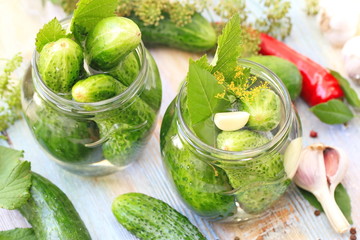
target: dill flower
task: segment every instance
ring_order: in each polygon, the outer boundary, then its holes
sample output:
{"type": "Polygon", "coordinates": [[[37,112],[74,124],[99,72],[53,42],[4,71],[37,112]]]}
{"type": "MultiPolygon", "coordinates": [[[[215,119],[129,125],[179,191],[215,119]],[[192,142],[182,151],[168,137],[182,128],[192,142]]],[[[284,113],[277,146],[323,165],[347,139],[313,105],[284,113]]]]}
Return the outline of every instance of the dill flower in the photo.
{"type": "Polygon", "coordinates": [[[6,63],[4,65],[3,71],[0,75],[0,131],[4,131],[20,117],[21,102],[20,99],[20,80],[12,78],[12,74],[20,65],[22,61],[22,57],[21,57],[20,53],[16,55],[10,60],[6,60],[6,63]]]}

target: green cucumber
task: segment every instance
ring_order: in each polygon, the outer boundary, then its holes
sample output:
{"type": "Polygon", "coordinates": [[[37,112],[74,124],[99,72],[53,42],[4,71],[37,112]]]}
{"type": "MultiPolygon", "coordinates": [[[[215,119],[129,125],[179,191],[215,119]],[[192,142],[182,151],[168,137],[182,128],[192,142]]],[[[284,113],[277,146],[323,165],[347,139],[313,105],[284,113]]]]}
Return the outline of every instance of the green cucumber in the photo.
{"type": "Polygon", "coordinates": [[[66,38],[62,38],[54,42],[51,42],[45,45],[41,51],[38,61],[38,68],[42,79],[48,88],[55,92],[60,93],[68,93],[71,89],[74,84],[78,79],[82,71],[83,67],[83,53],[81,47],[77,43],[70,39],[66,38]]]}
{"type": "MultiPolygon", "coordinates": [[[[56,110],[50,105],[42,101],[38,108],[34,117],[26,117],[26,120],[33,131],[35,137],[41,146],[48,152],[60,161],[72,163],[90,163],[96,161],[99,157],[99,149],[86,147],[85,145],[99,140],[99,129],[94,121],[78,118],[70,118],[69,115],[56,110]]],[[[42,99],[38,96],[39,99],[42,99]]]]}
{"type": "Polygon", "coordinates": [[[122,84],[112,77],[108,75],[104,74],[96,74],[98,75],[93,75],[85,79],[79,81],[73,86],[72,91],[72,96],[76,102],[84,102],[88,103],[92,102],[96,102],[111,98],[117,95],[126,90],[126,89],[122,84]]]}
{"type": "Polygon", "coordinates": [[[247,99],[242,100],[241,106],[241,110],[249,113],[250,115],[249,119],[246,125],[248,128],[259,131],[269,131],[275,129],[279,125],[281,118],[282,106],[280,98],[275,92],[269,89],[262,89],[258,95],[256,95],[255,99],[247,99]]]}
{"type": "Polygon", "coordinates": [[[117,65],[117,66],[107,73],[119,81],[124,85],[128,87],[129,86],[133,83],[133,81],[137,78],[140,71],[140,63],[138,60],[136,53],[134,51],[130,53],[117,65]]]}
{"type": "MultiPolygon", "coordinates": [[[[139,149],[146,144],[147,139],[153,127],[153,123],[156,117],[156,112],[146,103],[140,97],[136,96],[131,101],[118,108],[99,113],[95,116],[94,120],[99,127],[100,137],[106,139],[102,147],[104,157],[109,161],[118,166],[125,166],[132,162],[135,157],[140,153],[139,149]]],[[[77,101],[90,102],[95,102],[104,100],[114,96],[126,90],[125,86],[114,78],[108,75],[100,74],[88,78],[83,81],[79,81],[72,89],[73,98],[77,101]]]]}
{"type": "Polygon", "coordinates": [[[288,90],[289,93],[292,100],[295,100],[300,94],[302,87],[302,77],[297,67],[291,62],[281,58],[274,56],[253,56],[247,59],[265,66],[275,73],[280,79],[284,84],[288,90]]]}
{"type": "Polygon", "coordinates": [[[141,33],[137,25],[130,19],[122,17],[109,17],[99,21],[87,37],[85,45],[88,63],[93,69],[105,71],[117,66],[121,61],[125,57],[139,45],[141,40],[141,33]]]}
{"type": "Polygon", "coordinates": [[[174,117],[175,111],[175,102],[173,101],[169,106],[166,112],[161,126],[160,139],[160,144],[162,157],[168,173],[176,189],[180,196],[187,205],[189,207],[201,216],[216,220],[232,215],[236,212],[235,197],[226,193],[233,189],[224,170],[210,163],[205,159],[201,158],[199,154],[195,154],[191,147],[180,138],[177,132],[177,123],[174,117]]]}
{"type": "Polygon", "coordinates": [[[112,211],[119,223],[123,225],[130,232],[140,239],[147,240],[149,239],[156,240],[207,240],[196,227],[184,216],[164,202],[141,193],[128,193],[119,196],[114,201],[112,205],[112,211]]]}
{"type": "MultiPolygon", "coordinates": [[[[233,188],[236,190],[235,195],[242,209],[243,209],[248,213],[257,214],[262,212],[273,204],[286,190],[291,181],[287,179],[284,168],[284,156],[276,151],[271,153],[266,153],[256,158],[244,161],[224,162],[220,164],[226,173],[233,188]]],[[[240,151],[253,149],[261,146],[270,141],[268,138],[255,131],[245,130],[237,130],[239,131],[230,132],[222,131],[217,137],[217,148],[230,151],[240,151]]]]}
{"type": "Polygon", "coordinates": [[[156,112],[139,97],[136,97],[131,105],[121,108],[98,114],[95,119],[95,120],[99,127],[101,137],[107,138],[107,141],[102,145],[103,154],[107,160],[118,166],[125,166],[134,161],[147,141],[153,128],[153,124],[156,118],[156,112]]]}
{"type": "Polygon", "coordinates": [[[45,178],[35,173],[32,173],[32,178],[31,197],[26,204],[19,209],[22,214],[29,222],[32,226],[38,240],[90,240],[91,238],[87,229],[73,205],[66,195],[55,185],[45,178]]]}
{"type": "Polygon", "coordinates": [[[189,51],[198,52],[206,51],[215,47],[217,40],[216,33],[210,22],[205,19],[204,17],[197,13],[192,16],[191,22],[183,26],[178,26],[169,19],[169,17],[165,17],[164,19],[160,20],[159,25],[155,26],[151,25],[146,25],[140,20],[134,16],[129,17],[139,26],[142,34],[142,39],[146,45],[163,45],[180,49],[189,51]]]}
{"type": "MultiPolygon", "coordinates": [[[[144,84],[144,88],[140,94],[140,98],[156,111],[159,109],[161,102],[162,95],[161,80],[158,68],[156,63],[154,59],[148,50],[146,50],[146,56],[149,67],[148,78],[144,84]]],[[[134,52],[131,52],[119,65],[110,71],[108,73],[128,88],[138,76],[140,71],[140,64],[134,52]]]]}

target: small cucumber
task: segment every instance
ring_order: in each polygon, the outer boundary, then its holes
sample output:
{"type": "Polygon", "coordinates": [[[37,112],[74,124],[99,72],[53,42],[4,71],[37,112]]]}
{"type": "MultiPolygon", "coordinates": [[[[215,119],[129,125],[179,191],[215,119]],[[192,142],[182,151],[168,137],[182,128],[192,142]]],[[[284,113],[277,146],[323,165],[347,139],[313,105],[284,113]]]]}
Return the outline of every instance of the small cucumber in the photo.
{"type": "Polygon", "coordinates": [[[112,205],[112,211],[119,223],[123,225],[130,232],[140,239],[149,240],[147,239],[158,240],[207,240],[193,224],[184,216],[164,202],[141,193],[128,193],[119,196],[114,201],[112,205]]]}
{"type": "Polygon", "coordinates": [[[79,81],[73,86],[72,91],[72,95],[75,101],[80,102],[96,102],[111,98],[117,95],[126,90],[126,88],[122,84],[112,77],[108,75],[104,74],[97,74],[99,75],[94,75],[87,78],[79,81]]]}
{"type": "MultiPolygon", "coordinates": [[[[146,50],[146,56],[149,66],[148,76],[144,85],[144,88],[140,94],[140,98],[156,111],[159,109],[161,102],[162,95],[161,80],[158,68],[156,63],[152,56],[148,50],[146,50]]],[[[140,71],[140,64],[134,52],[131,52],[119,65],[112,70],[107,73],[115,78],[128,88],[138,76],[140,71]]]]}
{"type": "Polygon", "coordinates": [[[130,19],[122,17],[109,17],[98,22],[94,28],[89,34],[86,40],[86,45],[85,43],[88,64],[95,69],[105,71],[117,66],[124,57],[126,56],[138,46],[141,40],[141,33],[139,27],[130,19]]]}
{"type": "MultiPolygon", "coordinates": [[[[220,164],[221,166],[229,177],[229,180],[232,186],[236,190],[235,194],[241,208],[248,213],[257,214],[262,212],[273,204],[286,190],[290,182],[286,178],[283,160],[283,155],[277,152],[269,152],[271,153],[266,153],[262,156],[246,161],[225,162],[220,164]]],[[[230,151],[240,151],[252,149],[263,145],[270,141],[269,139],[257,132],[248,130],[238,130],[240,131],[228,132],[224,131],[219,134],[217,138],[217,148],[230,151]]]]}
{"type": "Polygon", "coordinates": [[[232,215],[236,212],[235,197],[225,193],[232,190],[229,180],[223,169],[211,164],[193,151],[190,146],[180,139],[178,133],[176,120],[174,116],[175,112],[175,99],[167,109],[162,122],[160,134],[160,146],[163,160],[167,171],[177,191],[184,202],[193,210],[201,216],[215,220],[220,219],[232,215]]]}
{"type": "Polygon", "coordinates": [[[32,226],[38,240],[91,240],[90,234],[73,205],[66,195],[55,185],[45,178],[35,173],[32,173],[32,178],[31,197],[26,204],[21,207],[20,211],[22,214],[29,222],[32,226]]]}
{"type": "Polygon", "coordinates": [[[41,51],[38,61],[38,67],[40,75],[46,86],[55,92],[60,93],[66,93],[70,92],[72,87],[79,77],[83,67],[83,53],[81,47],[77,43],[70,39],[66,38],[62,38],[56,41],[46,44],[41,51]]]}
{"type": "Polygon", "coordinates": [[[281,103],[280,97],[273,91],[269,89],[262,89],[259,94],[254,98],[256,99],[243,100],[241,104],[241,110],[249,113],[250,115],[248,122],[246,126],[253,130],[262,131],[269,131],[275,129],[279,125],[281,118],[282,114],[281,103]]]}
{"type": "Polygon", "coordinates": [[[85,144],[93,142],[99,139],[99,130],[95,122],[90,120],[86,121],[82,119],[70,118],[65,114],[55,110],[45,102],[36,112],[36,118],[26,118],[27,121],[32,128],[34,133],[34,135],[42,147],[48,152],[59,160],[64,162],[79,163],[85,163],[93,162],[96,158],[98,150],[99,149],[86,147],[85,144]]]}
{"type": "Polygon", "coordinates": [[[143,40],[145,44],[150,45],[163,45],[180,49],[195,52],[199,52],[206,51],[212,48],[216,45],[217,40],[216,33],[214,29],[210,23],[204,17],[197,13],[192,16],[191,22],[183,26],[178,26],[174,23],[167,17],[161,20],[157,26],[148,25],[144,25],[144,23],[135,16],[130,17],[139,27],[141,31],[143,40]]]}
{"type": "MultiPolygon", "coordinates": [[[[138,96],[135,96],[131,103],[108,111],[98,113],[94,120],[98,125],[101,138],[106,137],[107,141],[102,146],[103,154],[106,159],[114,164],[121,166],[127,165],[134,160],[146,141],[153,127],[153,123],[156,117],[156,112],[138,96]]],[[[89,77],[75,84],[72,91],[73,98],[79,102],[95,102],[107,99],[113,97],[126,90],[125,86],[114,78],[105,74],[100,74],[89,77]]]]}

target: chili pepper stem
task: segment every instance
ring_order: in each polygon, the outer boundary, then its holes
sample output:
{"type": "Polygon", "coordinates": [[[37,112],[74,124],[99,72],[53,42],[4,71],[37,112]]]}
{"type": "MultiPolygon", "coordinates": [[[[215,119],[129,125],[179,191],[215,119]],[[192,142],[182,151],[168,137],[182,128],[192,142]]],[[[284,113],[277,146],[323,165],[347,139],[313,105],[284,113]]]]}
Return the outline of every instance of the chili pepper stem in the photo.
{"type": "Polygon", "coordinates": [[[337,204],[334,197],[330,192],[329,189],[322,189],[321,191],[317,191],[313,193],[321,204],[328,219],[333,229],[339,233],[343,233],[349,229],[350,225],[337,204]]]}

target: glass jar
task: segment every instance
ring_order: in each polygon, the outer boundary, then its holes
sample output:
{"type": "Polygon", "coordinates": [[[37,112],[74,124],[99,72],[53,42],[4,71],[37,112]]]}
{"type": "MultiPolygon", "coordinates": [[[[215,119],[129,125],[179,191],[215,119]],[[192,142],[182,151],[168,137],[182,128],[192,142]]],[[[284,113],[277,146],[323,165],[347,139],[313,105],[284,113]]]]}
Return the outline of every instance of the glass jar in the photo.
{"type": "MultiPolygon", "coordinates": [[[[37,62],[39,55],[35,50],[33,55],[32,64],[24,78],[22,85],[22,106],[26,121],[34,137],[49,157],[62,167],[74,173],[82,175],[106,175],[129,166],[139,155],[147,141],[154,127],[157,114],[161,104],[162,88],[159,73],[155,61],[141,43],[132,53],[134,61],[129,65],[120,65],[107,73],[114,76],[130,76],[134,78],[129,82],[122,82],[127,88],[124,92],[110,99],[92,103],[80,103],[72,100],[71,96],[56,94],[47,87],[42,80],[37,67],[37,62]]],[[[69,20],[63,21],[63,28],[68,28],[69,20]]],[[[87,73],[91,74],[93,70],[87,69],[87,73]]]]}
{"type": "Polygon", "coordinates": [[[201,216],[212,220],[233,223],[251,219],[262,214],[282,196],[290,183],[296,169],[302,145],[301,126],[299,119],[293,107],[287,90],[279,78],[267,68],[253,62],[240,59],[239,64],[245,67],[250,67],[252,74],[269,83],[271,89],[281,98],[281,121],[277,128],[268,133],[271,139],[268,143],[257,148],[238,152],[222,150],[206,144],[198,138],[189,126],[188,114],[186,106],[187,92],[187,86],[185,82],[179,93],[166,111],[161,128],[160,138],[161,152],[165,168],[172,183],[180,197],[187,206],[201,216]]]}

